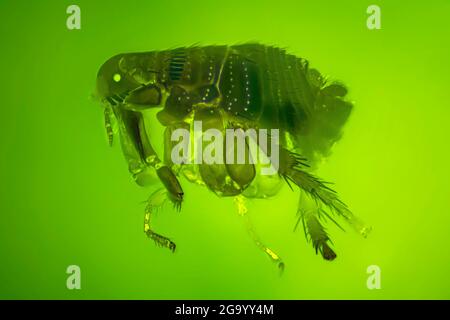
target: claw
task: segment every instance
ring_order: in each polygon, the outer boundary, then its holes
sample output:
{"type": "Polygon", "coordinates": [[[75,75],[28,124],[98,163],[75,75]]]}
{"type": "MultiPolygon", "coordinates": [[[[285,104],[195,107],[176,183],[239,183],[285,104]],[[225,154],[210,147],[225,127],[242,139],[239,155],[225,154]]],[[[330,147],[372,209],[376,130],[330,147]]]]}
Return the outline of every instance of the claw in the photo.
{"type": "Polygon", "coordinates": [[[280,274],[281,276],[284,272],[285,266],[284,262],[281,262],[281,260],[278,264],[279,272],[280,270],[280,274]]]}
{"type": "Polygon", "coordinates": [[[171,194],[169,194],[169,198],[171,202],[172,202],[174,207],[177,212],[179,212],[181,211],[181,207],[183,199],[183,197],[184,193],[180,192],[182,193],[179,193],[175,196],[174,196],[171,194]]]}
{"type": "Polygon", "coordinates": [[[172,204],[174,204],[174,207],[177,212],[180,212],[181,211],[181,207],[182,203],[181,201],[176,201],[172,204]]]}
{"type": "Polygon", "coordinates": [[[326,243],[323,243],[321,249],[320,249],[322,256],[325,260],[331,261],[335,259],[337,255],[336,254],[326,243]]]}

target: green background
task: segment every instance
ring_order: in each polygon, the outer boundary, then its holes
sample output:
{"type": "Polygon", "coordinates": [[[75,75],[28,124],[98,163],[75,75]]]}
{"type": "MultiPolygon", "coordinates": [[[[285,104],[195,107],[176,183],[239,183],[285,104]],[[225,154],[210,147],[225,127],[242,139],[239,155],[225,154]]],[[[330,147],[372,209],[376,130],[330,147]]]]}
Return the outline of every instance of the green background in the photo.
{"type": "Polygon", "coordinates": [[[450,298],[449,171],[449,86],[450,63],[449,24],[450,4],[449,0],[421,1],[177,1],[4,1],[0,2],[0,38],[2,42],[0,65],[1,115],[0,288],[0,298],[52,298],[75,299],[102,298],[175,299],[179,298],[350,299],[450,298]],[[234,44],[254,41],[286,47],[290,52],[306,58],[323,73],[347,83],[356,108],[334,153],[320,168],[319,175],[335,183],[337,191],[354,212],[374,228],[370,238],[363,239],[349,229],[344,233],[329,224],[338,257],[333,263],[322,260],[305,241],[302,231],[293,232],[298,194],[285,187],[274,199],[250,201],[249,208],[256,229],[264,241],[282,256],[286,264],[284,275],[280,277],[275,266],[257,249],[248,235],[231,199],[217,197],[205,189],[182,182],[186,195],[181,214],[175,213],[169,204],[155,218],[155,228],[175,241],[178,246],[175,254],[155,246],[143,233],[143,202],[154,188],[140,188],[132,181],[118,145],[108,148],[103,125],[102,108],[89,97],[94,92],[96,71],[107,58],[121,52],[159,50],[194,44],[234,44]],[[69,31],[66,27],[66,7],[75,3],[81,7],[82,30],[69,31]],[[381,5],[382,29],[371,31],[366,28],[367,6],[374,3],[381,5]],[[66,290],[66,267],[72,264],[81,266],[81,290],[66,290]],[[368,290],[366,267],[373,264],[381,267],[381,290],[368,290]]]}

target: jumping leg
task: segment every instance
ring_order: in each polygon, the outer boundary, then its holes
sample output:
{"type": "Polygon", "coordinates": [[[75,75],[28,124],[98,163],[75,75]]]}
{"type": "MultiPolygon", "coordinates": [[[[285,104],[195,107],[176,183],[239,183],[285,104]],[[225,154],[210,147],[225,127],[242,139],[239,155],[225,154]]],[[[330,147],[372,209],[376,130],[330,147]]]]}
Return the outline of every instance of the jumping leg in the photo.
{"type": "Polygon", "coordinates": [[[366,238],[371,229],[364,224],[361,220],[354,216],[352,212],[348,208],[339,198],[336,192],[328,186],[328,183],[327,183],[304,170],[307,166],[305,159],[292,152],[282,149],[280,152],[280,174],[285,178],[287,182],[291,181],[312,197],[316,202],[321,203],[333,213],[344,218],[354,229],[364,237],[366,238]]]}
{"type": "MultiPolygon", "coordinates": [[[[301,220],[305,236],[308,242],[311,242],[316,253],[320,252],[322,256],[325,260],[334,260],[336,256],[335,252],[330,247],[328,243],[333,243],[332,242],[320,220],[327,213],[321,210],[321,205],[303,192],[301,192],[299,199],[298,212],[297,210],[298,220],[296,227],[301,220]]],[[[331,220],[337,224],[340,227],[333,219],[331,220]]],[[[332,218],[328,216],[328,218],[332,218]]]]}

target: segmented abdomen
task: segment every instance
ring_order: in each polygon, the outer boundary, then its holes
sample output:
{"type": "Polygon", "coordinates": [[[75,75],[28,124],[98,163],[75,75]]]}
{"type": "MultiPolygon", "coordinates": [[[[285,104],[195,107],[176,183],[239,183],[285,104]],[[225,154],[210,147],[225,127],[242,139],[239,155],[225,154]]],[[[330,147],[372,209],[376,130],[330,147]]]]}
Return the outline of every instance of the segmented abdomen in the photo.
{"type": "Polygon", "coordinates": [[[237,60],[240,65],[230,69],[230,74],[225,66],[219,87],[224,87],[227,82],[235,85],[237,93],[233,93],[229,99],[224,99],[224,108],[230,103],[237,103],[234,111],[252,120],[257,120],[259,127],[280,129],[281,144],[290,147],[284,139],[289,132],[294,147],[298,149],[313,162],[318,156],[327,155],[334,143],[340,138],[342,129],[352,110],[352,104],[344,100],[347,90],[342,84],[334,83],[327,86],[324,79],[317,70],[309,68],[309,64],[306,60],[287,53],[283,49],[255,44],[231,46],[232,60],[227,60],[228,65],[237,60]]]}

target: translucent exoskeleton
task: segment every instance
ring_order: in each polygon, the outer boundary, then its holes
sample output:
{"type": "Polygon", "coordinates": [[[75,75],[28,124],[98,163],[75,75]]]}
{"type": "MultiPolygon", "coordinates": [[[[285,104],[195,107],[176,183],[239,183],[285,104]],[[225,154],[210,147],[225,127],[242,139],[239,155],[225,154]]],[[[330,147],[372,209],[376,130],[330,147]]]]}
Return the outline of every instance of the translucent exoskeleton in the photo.
{"type": "MultiPolygon", "coordinates": [[[[329,83],[317,70],[311,68],[306,60],[287,53],[279,48],[257,44],[245,45],[192,47],[163,51],[119,54],[110,59],[100,68],[97,78],[97,93],[105,107],[105,124],[110,144],[114,135],[112,117],[120,137],[121,145],[131,173],[138,183],[145,184],[145,173],[153,171],[161,182],[161,187],[149,198],[145,214],[144,232],[159,245],[175,250],[175,243],[168,238],[153,231],[150,222],[152,213],[168,199],[180,210],[184,195],[179,179],[184,176],[187,181],[202,184],[221,197],[233,197],[240,215],[245,218],[249,232],[259,248],[281,267],[285,266],[280,257],[271,249],[262,243],[251,226],[245,205],[245,198],[267,198],[276,195],[283,183],[299,190],[298,224],[302,225],[307,239],[325,260],[332,260],[337,256],[330,246],[331,241],[324,227],[324,221],[329,220],[335,223],[334,217],[341,217],[365,237],[369,230],[348,208],[326,182],[312,174],[320,158],[328,156],[334,143],[340,139],[343,128],[354,106],[344,98],[348,92],[344,85],[336,82],[329,83]],[[223,133],[228,129],[278,129],[279,167],[276,175],[261,175],[258,164],[252,163],[237,164],[219,163],[175,164],[171,157],[171,151],[174,146],[171,136],[175,129],[184,128],[192,133],[194,121],[203,121],[202,133],[211,128],[223,133]],[[154,142],[159,137],[151,136],[147,127],[149,122],[165,126],[163,154],[157,154],[154,142]]],[[[224,149],[224,154],[237,151],[224,149]]]]}

